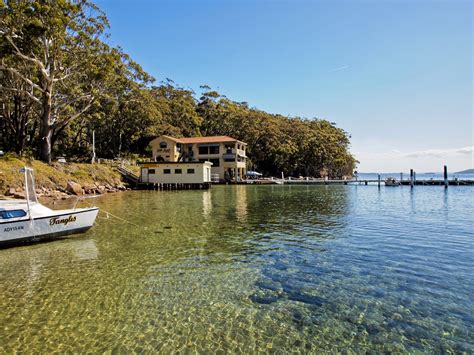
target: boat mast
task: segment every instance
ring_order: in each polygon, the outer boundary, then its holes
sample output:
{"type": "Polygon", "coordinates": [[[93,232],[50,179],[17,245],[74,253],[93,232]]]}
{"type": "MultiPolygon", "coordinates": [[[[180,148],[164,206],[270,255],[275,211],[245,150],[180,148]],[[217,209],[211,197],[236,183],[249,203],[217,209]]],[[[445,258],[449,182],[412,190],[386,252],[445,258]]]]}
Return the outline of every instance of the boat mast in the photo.
{"type": "Polygon", "coordinates": [[[25,185],[26,200],[27,206],[28,216],[31,221],[32,218],[30,210],[29,192],[28,183],[27,172],[28,168],[26,167],[22,168],[20,171],[24,173],[25,185]]]}
{"type": "Polygon", "coordinates": [[[30,187],[32,190],[32,192],[34,200],[32,199],[31,201],[37,202],[34,179],[31,179],[31,187],[29,186],[28,179],[28,173],[33,173],[33,170],[27,167],[24,167],[19,171],[24,173],[25,183],[25,189],[27,206],[29,219],[32,220],[32,218],[30,208],[31,208],[30,201],[30,187]]]}

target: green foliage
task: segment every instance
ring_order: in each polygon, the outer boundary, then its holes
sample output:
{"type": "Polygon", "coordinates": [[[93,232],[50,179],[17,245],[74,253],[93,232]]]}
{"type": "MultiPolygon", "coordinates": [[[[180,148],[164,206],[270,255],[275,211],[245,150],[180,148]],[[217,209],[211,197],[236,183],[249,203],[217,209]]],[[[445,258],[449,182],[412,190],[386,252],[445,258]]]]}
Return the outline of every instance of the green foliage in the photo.
{"type": "Polygon", "coordinates": [[[169,79],[153,87],[154,79],[119,48],[111,48],[102,41],[107,35],[108,19],[94,4],[87,1],[58,0],[54,1],[33,1],[7,0],[0,3],[0,148],[21,154],[34,154],[49,162],[51,155],[67,156],[68,160],[90,161],[92,154],[92,131],[96,136],[96,156],[104,158],[114,158],[118,156],[150,156],[147,145],[151,139],[162,134],[177,136],[196,136],[229,135],[248,143],[249,168],[273,175],[324,176],[338,177],[351,174],[357,162],[349,151],[349,136],[345,131],[325,120],[275,115],[251,107],[245,102],[234,102],[206,85],[201,86],[202,93],[198,95],[193,91],[179,86],[169,79]]]}

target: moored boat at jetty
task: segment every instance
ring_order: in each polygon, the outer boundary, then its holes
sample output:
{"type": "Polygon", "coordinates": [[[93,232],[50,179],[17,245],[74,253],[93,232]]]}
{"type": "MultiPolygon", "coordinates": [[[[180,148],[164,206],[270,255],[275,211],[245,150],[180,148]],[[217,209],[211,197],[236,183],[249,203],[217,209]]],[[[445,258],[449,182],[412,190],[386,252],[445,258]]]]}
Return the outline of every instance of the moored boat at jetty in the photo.
{"type": "Polygon", "coordinates": [[[64,209],[65,210],[52,210],[39,203],[36,195],[33,174],[33,170],[29,168],[23,168],[22,171],[25,175],[25,186],[26,200],[4,200],[0,201],[0,246],[20,243],[26,241],[36,241],[44,239],[50,239],[71,234],[81,233],[87,231],[94,223],[99,210],[97,207],[64,209]]]}
{"type": "Polygon", "coordinates": [[[400,181],[392,177],[389,177],[385,178],[384,182],[386,186],[398,186],[400,185],[400,181]]]}

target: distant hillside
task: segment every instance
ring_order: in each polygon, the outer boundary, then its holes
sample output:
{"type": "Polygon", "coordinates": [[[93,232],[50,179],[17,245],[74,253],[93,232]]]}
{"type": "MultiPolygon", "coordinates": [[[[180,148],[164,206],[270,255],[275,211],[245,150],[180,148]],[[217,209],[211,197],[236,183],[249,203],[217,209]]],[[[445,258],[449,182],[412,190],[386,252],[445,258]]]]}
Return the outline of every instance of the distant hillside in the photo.
{"type": "Polygon", "coordinates": [[[461,171],[454,173],[457,174],[474,174],[474,169],[469,169],[461,171]]]}

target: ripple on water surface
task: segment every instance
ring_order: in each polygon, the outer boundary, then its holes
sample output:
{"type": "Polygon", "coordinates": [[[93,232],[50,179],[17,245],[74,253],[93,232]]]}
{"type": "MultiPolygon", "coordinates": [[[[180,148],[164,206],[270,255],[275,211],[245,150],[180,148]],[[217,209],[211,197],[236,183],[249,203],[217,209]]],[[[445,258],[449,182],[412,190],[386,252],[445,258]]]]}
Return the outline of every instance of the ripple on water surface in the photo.
{"type": "Polygon", "coordinates": [[[100,208],[134,222],[137,227],[102,217],[89,233],[53,242],[0,250],[0,330],[0,349],[7,353],[15,351],[62,351],[74,352],[115,350],[123,352],[138,351],[222,350],[247,352],[281,350],[319,351],[324,350],[470,352],[474,349],[473,282],[473,189],[469,187],[451,187],[446,191],[439,187],[399,188],[378,188],[373,186],[217,186],[208,191],[155,192],[129,192],[106,196],[97,201],[100,208]]]}

